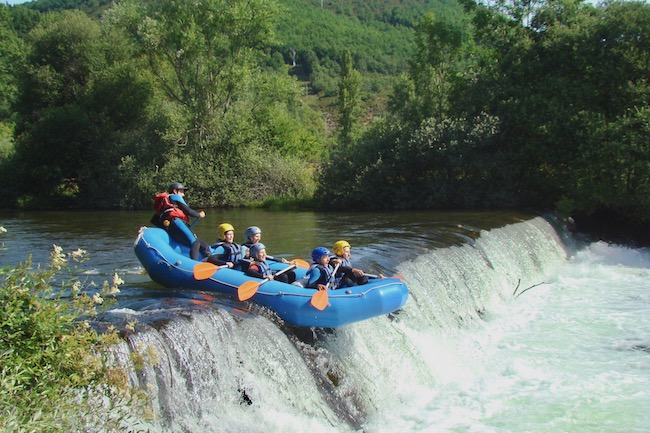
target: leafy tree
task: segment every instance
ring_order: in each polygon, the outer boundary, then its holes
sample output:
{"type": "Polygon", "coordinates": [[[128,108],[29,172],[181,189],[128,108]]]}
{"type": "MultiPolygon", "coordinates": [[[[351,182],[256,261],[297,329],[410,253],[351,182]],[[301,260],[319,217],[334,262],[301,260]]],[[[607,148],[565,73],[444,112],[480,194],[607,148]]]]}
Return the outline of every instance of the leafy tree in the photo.
{"type": "MultiPolygon", "coordinates": [[[[313,189],[310,171],[306,167],[307,162],[320,157],[323,138],[323,125],[300,100],[301,91],[295,80],[288,76],[286,67],[268,68],[276,4],[265,0],[241,1],[203,0],[199,2],[167,0],[153,3],[123,2],[111,12],[110,21],[115,28],[124,29],[155,80],[156,89],[177,115],[164,131],[164,145],[159,149],[163,159],[154,172],[149,161],[133,158],[126,159],[123,174],[142,172],[144,164],[158,188],[172,179],[182,178],[193,186],[193,202],[207,206],[241,206],[251,202],[259,202],[270,196],[303,194],[313,189]],[[260,189],[260,177],[264,178],[267,185],[260,189]],[[294,157],[310,155],[302,162],[294,157]],[[275,162],[275,170],[271,170],[268,161],[275,162]]],[[[139,186],[151,188],[140,174],[139,186]]]]}
{"type": "Polygon", "coordinates": [[[5,121],[10,118],[13,111],[12,106],[18,93],[18,88],[16,72],[24,61],[24,44],[13,29],[13,25],[10,13],[10,9],[6,6],[0,6],[0,121],[5,121]]]}
{"type": "Polygon", "coordinates": [[[245,1],[201,0],[197,2],[179,1],[168,1],[141,3],[135,2],[125,2],[119,5],[114,16],[127,30],[147,60],[150,69],[170,99],[178,103],[190,116],[184,141],[191,146],[205,146],[209,138],[212,120],[226,117],[236,101],[251,83],[252,72],[256,64],[255,58],[259,49],[265,45],[272,32],[271,21],[274,11],[270,2],[263,0],[245,1]]]}
{"type": "Polygon", "coordinates": [[[339,84],[338,101],[338,105],[340,114],[339,119],[339,137],[341,144],[348,146],[353,135],[355,124],[357,122],[360,111],[360,93],[361,75],[354,69],[352,57],[350,52],[347,49],[343,54],[339,84]]]}
{"type": "MultiPolygon", "coordinates": [[[[433,116],[440,120],[449,110],[449,103],[450,93],[461,64],[459,60],[467,40],[462,24],[438,19],[430,12],[417,27],[416,36],[416,49],[414,57],[410,64],[410,77],[414,85],[413,92],[405,102],[413,107],[407,109],[409,114],[403,115],[403,120],[414,122],[433,116]]],[[[400,111],[395,103],[394,109],[400,111]]]]}
{"type": "Polygon", "coordinates": [[[97,22],[78,11],[69,11],[58,14],[49,14],[30,34],[30,45],[24,74],[21,79],[21,91],[17,106],[19,114],[15,158],[11,163],[17,172],[13,179],[20,187],[16,189],[24,194],[22,205],[92,206],[113,206],[120,192],[117,168],[126,151],[138,141],[135,131],[139,131],[150,96],[150,89],[125,61],[129,52],[116,34],[104,31],[97,22]]]}

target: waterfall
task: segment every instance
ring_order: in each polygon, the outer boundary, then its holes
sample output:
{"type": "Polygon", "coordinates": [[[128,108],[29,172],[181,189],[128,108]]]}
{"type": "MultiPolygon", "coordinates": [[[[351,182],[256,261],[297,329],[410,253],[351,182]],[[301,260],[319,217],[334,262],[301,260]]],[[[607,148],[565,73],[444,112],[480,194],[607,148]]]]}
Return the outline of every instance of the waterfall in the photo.
{"type": "Polygon", "coordinates": [[[423,408],[435,405],[437,392],[451,380],[462,381],[469,365],[478,366],[486,355],[479,350],[454,343],[464,332],[480,332],[482,324],[500,315],[515,298],[514,294],[539,284],[566,260],[567,252],[558,234],[547,220],[538,218],[479,233],[478,238],[461,245],[431,250],[396,266],[410,290],[410,298],[403,309],[388,316],[379,317],[333,330],[295,328],[282,323],[268,311],[252,306],[243,312],[234,304],[215,302],[204,308],[180,311],[172,318],[156,320],[147,317],[147,312],[136,313],[141,319],[137,331],[128,335],[121,352],[134,351],[148,354],[149,361],[142,370],[130,369],[132,382],[147,389],[156,417],[154,430],[169,432],[276,432],[418,431],[426,424],[423,408]],[[399,412],[399,424],[394,420],[399,412]]]}

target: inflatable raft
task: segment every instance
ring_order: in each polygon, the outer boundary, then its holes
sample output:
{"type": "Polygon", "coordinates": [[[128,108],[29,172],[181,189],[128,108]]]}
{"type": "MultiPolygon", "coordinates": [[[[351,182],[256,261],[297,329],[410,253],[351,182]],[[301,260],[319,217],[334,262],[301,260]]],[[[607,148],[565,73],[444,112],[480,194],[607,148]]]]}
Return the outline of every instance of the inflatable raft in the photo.
{"type": "MultiPolygon", "coordinates": [[[[371,278],[368,284],[321,292],[318,296],[325,302],[318,309],[313,301],[318,292],[317,290],[271,280],[260,284],[263,280],[248,276],[240,270],[216,267],[206,275],[204,271],[212,265],[202,261],[196,261],[189,258],[189,248],[174,241],[164,229],[142,227],[135,241],[134,247],[136,255],[152,280],[168,288],[182,288],[206,291],[214,291],[237,296],[244,284],[248,287],[254,286],[255,291],[250,300],[270,309],[286,322],[298,326],[332,328],[390,313],[402,307],[408,299],[408,290],[401,278],[371,278]],[[195,270],[202,269],[201,275],[195,270]]],[[[294,268],[297,279],[304,277],[306,269],[294,268]]],[[[278,262],[271,265],[274,270],[281,270],[289,265],[278,262]]]]}

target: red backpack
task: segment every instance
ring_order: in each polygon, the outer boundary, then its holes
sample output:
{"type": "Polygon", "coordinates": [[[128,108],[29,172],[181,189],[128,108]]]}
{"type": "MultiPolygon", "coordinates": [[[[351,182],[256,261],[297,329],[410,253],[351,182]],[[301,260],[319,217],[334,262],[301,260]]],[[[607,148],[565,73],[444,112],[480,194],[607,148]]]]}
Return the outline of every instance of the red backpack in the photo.
{"type": "Polygon", "coordinates": [[[178,208],[178,206],[172,203],[169,199],[170,194],[166,192],[156,194],[153,205],[154,210],[161,221],[166,220],[170,220],[174,218],[180,218],[187,222],[189,219],[182,210],[178,208]]]}

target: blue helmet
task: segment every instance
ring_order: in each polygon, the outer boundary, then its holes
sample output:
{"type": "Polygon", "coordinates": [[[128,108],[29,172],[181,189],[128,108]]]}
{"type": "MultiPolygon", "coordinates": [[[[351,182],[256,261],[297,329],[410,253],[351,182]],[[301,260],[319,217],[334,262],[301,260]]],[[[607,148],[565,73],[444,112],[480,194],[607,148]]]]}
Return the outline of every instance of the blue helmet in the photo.
{"type": "Polygon", "coordinates": [[[266,249],[265,245],[260,242],[253,244],[250,248],[250,253],[251,257],[256,257],[259,251],[263,249],[266,249]]]}
{"type": "Polygon", "coordinates": [[[323,247],[317,247],[312,251],[311,255],[314,262],[316,263],[320,262],[321,257],[325,255],[329,255],[331,254],[329,250],[327,248],[323,247]]]}
{"type": "Polygon", "coordinates": [[[255,234],[260,234],[262,233],[259,227],[255,226],[250,226],[252,227],[248,227],[245,231],[245,238],[250,241],[255,234]]]}

